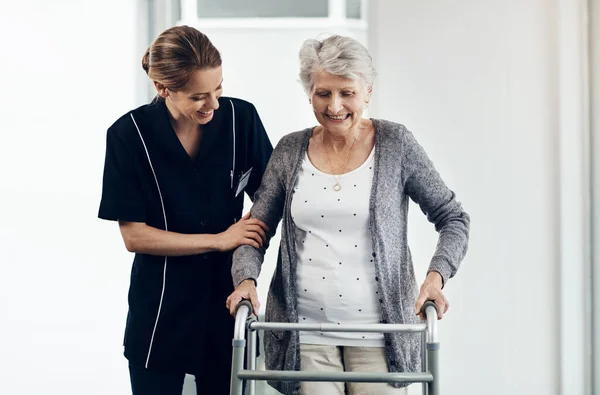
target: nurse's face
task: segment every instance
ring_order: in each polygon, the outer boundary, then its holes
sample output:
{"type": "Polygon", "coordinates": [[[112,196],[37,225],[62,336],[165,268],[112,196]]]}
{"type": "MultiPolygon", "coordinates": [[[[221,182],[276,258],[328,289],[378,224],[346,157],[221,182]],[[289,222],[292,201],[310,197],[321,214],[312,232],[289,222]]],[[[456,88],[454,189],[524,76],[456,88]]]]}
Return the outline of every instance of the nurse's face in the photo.
{"type": "Polygon", "coordinates": [[[219,107],[218,99],[222,94],[222,67],[197,70],[192,75],[188,83],[181,89],[177,91],[172,91],[168,89],[164,89],[165,94],[164,98],[175,119],[184,118],[199,124],[207,124],[213,117],[214,113],[219,107]]]}

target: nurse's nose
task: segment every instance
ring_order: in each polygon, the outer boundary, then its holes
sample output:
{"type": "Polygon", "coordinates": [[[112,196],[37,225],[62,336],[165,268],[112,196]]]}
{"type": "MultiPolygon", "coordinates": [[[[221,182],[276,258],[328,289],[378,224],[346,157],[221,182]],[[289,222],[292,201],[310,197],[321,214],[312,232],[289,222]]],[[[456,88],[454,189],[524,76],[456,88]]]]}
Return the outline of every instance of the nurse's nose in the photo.
{"type": "Polygon", "coordinates": [[[219,107],[218,97],[215,95],[210,95],[209,103],[208,103],[211,109],[213,110],[217,110],[219,107]]]}

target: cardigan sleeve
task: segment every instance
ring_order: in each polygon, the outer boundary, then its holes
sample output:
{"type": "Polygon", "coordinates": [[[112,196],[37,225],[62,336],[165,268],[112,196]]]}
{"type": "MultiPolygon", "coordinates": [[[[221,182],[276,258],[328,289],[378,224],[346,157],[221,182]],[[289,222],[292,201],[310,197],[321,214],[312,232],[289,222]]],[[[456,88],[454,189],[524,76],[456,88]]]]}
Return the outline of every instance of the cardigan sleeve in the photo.
{"type": "Polygon", "coordinates": [[[463,209],[461,203],[456,200],[455,193],[448,188],[421,146],[410,131],[405,130],[403,137],[403,180],[405,193],[418,204],[427,218],[434,226],[439,235],[436,249],[429,266],[428,272],[436,271],[441,275],[445,286],[449,278],[455,275],[462,260],[466,253],[468,244],[470,224],[470,217],[463,209]]]}
{"type": "Polygon", "coordinates": [[[260,249],[247,245],[242,245],[233,252],[232,273],[233,283],[236,288],[243,280],[250,279],[257,281],[264,258],[264,254],[275,231],[282,217],[284,208],[286,192],[283,171],[285,167],[285,158],[283,144],[284,138],[276,147],[267,165],[259,188],[254,195],[254,201],[251,211],[251,217],[259,219],[266,223],[269,228],[266,241],[260,249]]]}
{"type": "Polygon", "coordinates": [[[250,129],[251,135],[248,144],[250,166],[253,170],[250,177],[246,191],[251,200],[254,201],[254,195],[259,187],[269,159],[273,150],[272,146],[255,106],[251,105],[251,114],[250,129]]]}

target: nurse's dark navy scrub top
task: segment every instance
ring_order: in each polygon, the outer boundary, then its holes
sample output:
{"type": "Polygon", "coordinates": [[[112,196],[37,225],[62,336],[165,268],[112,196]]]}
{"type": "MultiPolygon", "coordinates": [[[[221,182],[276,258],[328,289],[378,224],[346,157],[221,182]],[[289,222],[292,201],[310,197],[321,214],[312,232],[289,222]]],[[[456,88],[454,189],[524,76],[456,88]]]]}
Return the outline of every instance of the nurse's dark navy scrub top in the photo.
{"type": "MultiPolygon", "coordinates": [[[[142,106],[123,116],[108,129],[102,196],[98,217],[103,219],[142,222],[159,229],[188,234],[215,234],[225,231],[242,216],[244,192],[234,196],[241,176],[251,170],[245,192],[252,198],[258,187],[272,151],[272,147],[254,105],[240,99],[221,97],[212,120],[204,126],[199,153],[195,161],[188,155],[172,128],[164,101],[142,106]]],[[[226,298],[233,290],[231,274],[231,253],[212,252],[193,256],[168,257],[135,253],[131,275],[129,294],[129,308],[124,339],[125,355],[132,363],[152,369],[195,373],[206,367],[217,354],[230,355],[234,321],[225,307],[226,298]]]]}

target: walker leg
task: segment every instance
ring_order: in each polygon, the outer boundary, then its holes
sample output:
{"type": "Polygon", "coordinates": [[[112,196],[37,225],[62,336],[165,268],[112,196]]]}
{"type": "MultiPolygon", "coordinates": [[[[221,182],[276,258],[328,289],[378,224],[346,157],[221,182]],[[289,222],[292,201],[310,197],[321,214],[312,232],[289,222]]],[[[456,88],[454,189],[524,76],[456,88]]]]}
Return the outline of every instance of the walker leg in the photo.
{"type": "MultiPolygon", "coordinates": [[[[257,338],[257,330],[248,329],[248,342],[247,365],[247,370],[256,370],[256,360],[257,338]]],[[[246,395],[255,395],[256,391],[256,380],[247,380],[247,390],[246,395]]]]}
{"type": "MultiPolygon", "coordinates": [[[[427,332],[422,332],[421,337],[421,371],[426,372],[428,368],[427,361],[427,351],[426,347],[427,343],[427,332]]],[[[422,394],[424,395],[428,395],[428,383],[423,382],[422,387],[422,394]]]]}
{"type": "Polygon", "coordinates": [[[234,339],[233,342],[232,367],[231,372],[230,395],[242,395],[243,389],[243,380],[239,379],[237,373],[244,369],[244,356],[246,343],[246,339],[234,339]]]}
{"type": "Polygon", "coordinates": [[[440,389],[439,380],[438,366],[439,358],[439,343],[427,343],[427,349],[428,371],[433,375],[433,380],[428,386],[429,395],[439,395],[439,387],[440,389]]]}

